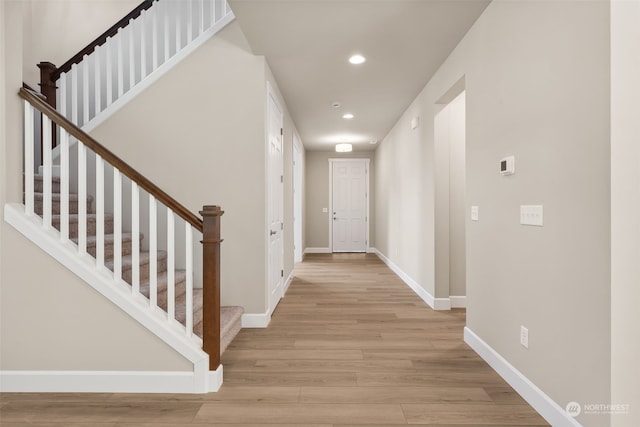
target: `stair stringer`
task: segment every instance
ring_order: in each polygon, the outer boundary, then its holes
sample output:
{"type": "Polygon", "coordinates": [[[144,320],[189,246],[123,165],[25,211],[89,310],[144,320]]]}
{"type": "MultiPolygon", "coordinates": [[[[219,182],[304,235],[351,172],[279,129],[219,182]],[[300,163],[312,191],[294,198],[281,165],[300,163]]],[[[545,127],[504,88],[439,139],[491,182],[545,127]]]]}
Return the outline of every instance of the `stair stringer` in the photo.
{"type": "Polygon", "coordinates": [[[49,391],[68,392],[123,392],[146,393],[205,393],[218,391],[223,382],[222,365],[215,371],[208,371],[209,357],[201,348],[201,340],[195,335],[190,339],[185,336],[183,327],[176,321],[168,322],[165,312],[158,308],[151,309],[146,298],[140,294],[136,297],[132,295],[130,286],[122,280],[114,280],[112,272],[106,268],[98,269],[95,264],[95,259],[89,255],[79,256],[76,244],[70,241],[62,242],[59,233],[55,228],[45,229],[41,216],[26,214],[24,205],[16,203],[9,203],[4,206],[4,220],[18,231],[155,335],[171,348],[193,364],[193,372],[185,371],[181,372],[65,371],[0,371],[0,383],[2,383],[2,392],[45,392],[49,391]]]}

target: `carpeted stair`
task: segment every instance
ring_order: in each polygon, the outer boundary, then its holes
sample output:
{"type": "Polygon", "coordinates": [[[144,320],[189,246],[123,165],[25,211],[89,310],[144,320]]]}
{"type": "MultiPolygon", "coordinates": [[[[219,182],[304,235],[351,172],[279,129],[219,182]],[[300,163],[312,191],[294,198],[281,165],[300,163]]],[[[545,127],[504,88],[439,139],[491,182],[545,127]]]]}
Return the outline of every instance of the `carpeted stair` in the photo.
{"type": "MultiPolygon", "coordinates": [[[[221,307],[221,354],[225,350],[240,330],[243,311],[242,307],[221,307]]],[[[167,266],[167,252],[158,250],[157,257],[157,305],[165,311],[167,308],[167,285],[168,281],[167,266]]],[[[182,324],[186,324],[186,271],[177,269],[174,276],[175,280],[175,309],[176,317],[182,324]]],[[[128,283],[132,284],[132,235],[128,233],[122,233],[122,279],[128,283]]],[[[96,216],[93,212],[93,197],[87,196],[87,251],[91,256],[96,256],[96,216]]],[[[105,213],[105,228],[104,246],[105,266],[113,271],[113,254],[114,235],[113,216],[105,213]]],[[[139,257],[140,273],[140,292],[148,298],[150,286],[149,269],[150,256],[149,252],[141,252],[139,257]]],[[[194,333],[201,337],[203,328],[202,319],[202,289],[193,288],[193,315],[194,333]]],[[[70,200],[69,213],[69,236],[71,240],[77,243],[78,237],[78,195],[72,193],[68,196],[70,200]]],[[[52,177],[52,224],[56,229],[60,230],[60,177],[52,177]]],[[[36,213],[42,217],[43,211],[43,175],[36,175],[34,180],[35,198],[34,208],[36,213]]],[[[140,241],[144,236],[140,235],[140,241]]]]}

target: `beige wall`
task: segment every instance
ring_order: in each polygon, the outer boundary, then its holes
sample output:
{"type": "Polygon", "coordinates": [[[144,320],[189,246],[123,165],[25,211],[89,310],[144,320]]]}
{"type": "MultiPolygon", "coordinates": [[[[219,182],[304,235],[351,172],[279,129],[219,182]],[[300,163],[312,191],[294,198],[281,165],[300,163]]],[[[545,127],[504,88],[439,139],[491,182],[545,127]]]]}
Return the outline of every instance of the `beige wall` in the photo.
{"type": "Polygon", "coordinates": [[[329,158],[362,158],[371,159],[370,166],[370,219],[369,224],[370,230],[369,247],[375,247],[375,218],[373,206],[375,206],[374,190],[375,184],[373,179],[375,167],[374,152],[356,152],[346,153],[307,151],[306,153],[304,174],[305,178],[305,214],[306,222],[303,226],[305,230],[306,248],[329,248],[329,213],[322,212],[322,208],[329,208],[329,191],[330,177],[329,158]]]}
{"type": "Polygon", "coordinates": [[[39,83],[39,71],[35,64],[40,62],[47,61],[60,66],[141,3],[141,0],[31,0],[28,7],[31,11],[32,21],[31,27],[25,34],[27,49],[25,53],[24,73],[26,82],[33,85],[39,83]],[[73,27],[73,31],[68,30],[73,27]]]}
{"type": "MultiPolygon", "coordinates": [[[[433,119],[438,109],[436,102],[464,75],[467,102],[466,135],[467,206],[480,205],[480,222],[467,221],[467,326],[562,407],[569,401],[608,403],[610,395],[609,195],[609,13],[606,1],[583,2],[493,1],[376,151],[377,215],[376,246],[428,291],[434,293],[434,164],[433,119]],[[519,205],[544,204],[545,227],[540,228],[519,225],[519,205]],[[516,174],[509,178],[498,175],[499,160],[508,155],[516,155],[516,174]],[[520,324],[529,328],[529,349],[519,345],[520,324]],[[420,115],[423,126],[411,132],[409,120],[420,115]]],[[[578,420],[586,426],[606,426],[608,417],[581,415],[578,420]]]]}
{"type": "MultiPolygon", "coordinates": [[[[26,239],[4,221],[0,221],[0,370],[193,370],[191,364],[124,313],[106,300],[78,278],[26,239]]],[[[5,1],[0,8],[4,13],[0,27],[3,49],[0,75],[3,93],[0,110],[4,124],[0,129],[0,205],[10,202],[20,202],[22,189],[22,105],[16,94],[23,80],[23,58],[30,47],[23,43],[22,35],[25,27],[30,28],[31,12],[29,1],[5,1]]]]}
{"type": "Polygon", "coordinates": [[[612,380],[611,403],[629,405],[629,414],[613,416],[612,425],[616,427],[630,427],[640,425],[640,395],[638,361],[640,357],[640,289],[638,285],[640,278],[640,222],[637,215],[640,210],[640,145],[638,141],[640,126],[638,119],[638,101],[640,97],[640,85],[637,80],[640,73],[640,28],[637,24],[640,20],[640,2],[612,1],[612,51],[611,68],[612,72],[611,131],[611,163],[612,261],[612,323],[611,364],[612,380]]]}

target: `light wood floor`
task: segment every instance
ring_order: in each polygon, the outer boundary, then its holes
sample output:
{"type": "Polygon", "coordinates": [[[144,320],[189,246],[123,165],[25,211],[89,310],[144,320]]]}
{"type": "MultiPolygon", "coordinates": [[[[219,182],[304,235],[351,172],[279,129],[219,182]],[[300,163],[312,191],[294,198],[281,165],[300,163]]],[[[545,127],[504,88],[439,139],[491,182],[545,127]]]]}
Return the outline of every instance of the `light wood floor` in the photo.
{"type": "Polygon", "coordinates": [[[310,255],[296,270],[296,276],[267,329],[244,329],[223,356],[225,384],[219,393],[204,395],[54,394],[3,394],[0,401],[0,425],[5,426],[126,427],[207,425],[324,427],[422,425],[427,426],[545,426],[549,425],[466,345],[462,338],[466,311],[433,312],[374,255],[347,254],[343,255],[310,255]]]}

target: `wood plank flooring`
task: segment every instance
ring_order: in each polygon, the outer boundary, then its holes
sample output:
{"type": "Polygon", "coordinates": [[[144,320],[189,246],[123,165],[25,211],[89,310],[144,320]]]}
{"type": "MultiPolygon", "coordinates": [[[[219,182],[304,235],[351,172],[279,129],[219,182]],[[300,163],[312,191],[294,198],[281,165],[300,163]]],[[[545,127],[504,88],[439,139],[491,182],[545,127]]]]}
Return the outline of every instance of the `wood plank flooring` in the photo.
{"type": "Polygon", "coordinates": [[[0,396],[0,425],[8,427],[36,426],[59,427],[235,426],[359,427],[412,425],[425,426],[549,426],[545,421],[462,341],[465,311],[461,309],[439,312],[432,311],[374,255],[344,254],[340,255],[310,255],[296,268],[295,279],[274,314],[270,327],[266,329],[244,329],[223,355],[224,384],[220,392],[206,395],[58,394],[4,394],[0,396]]]}

